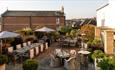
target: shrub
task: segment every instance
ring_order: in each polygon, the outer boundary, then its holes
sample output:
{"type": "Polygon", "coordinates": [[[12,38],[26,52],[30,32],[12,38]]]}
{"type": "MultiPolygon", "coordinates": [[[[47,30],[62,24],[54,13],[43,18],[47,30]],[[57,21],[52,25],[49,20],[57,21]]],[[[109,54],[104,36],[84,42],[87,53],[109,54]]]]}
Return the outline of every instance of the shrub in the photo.
{"type": "Polygon", "coordinates": [[[99,62],[98,63],[98,68],[99,66],[101,70],[115,70],[114,62],[111,60],[115,60],[114,58],[104,57],[106,58],[104,58],[99,62]]]}
{"type": "Polygon", "coordinates": [[[93,49],[94,50],[103,50],[103,43],[102,45],[101,40],[95,39],[93,41],[89,40],[87,43],[89,48],[93,49]]]}
{"type": "Polygon", "coordinates": [[[23,64],[23,70],[37,70],[38,66],[38,64],[37,60],[31,59],[26,60],[23,64]]]}
{"type": "Polygon", "coordinates": [[[92,59],[94,60],[96,58],[101,58],[105,57],[105,53],[104,55],[103,51],[99,50],[95,50],[92,55],[92,59]]]}
{"type": "Polygon", "coordinates": [[[0,65],[4,64],[8,62],[8,57],[5,55],[0,55],[0,65]]]}

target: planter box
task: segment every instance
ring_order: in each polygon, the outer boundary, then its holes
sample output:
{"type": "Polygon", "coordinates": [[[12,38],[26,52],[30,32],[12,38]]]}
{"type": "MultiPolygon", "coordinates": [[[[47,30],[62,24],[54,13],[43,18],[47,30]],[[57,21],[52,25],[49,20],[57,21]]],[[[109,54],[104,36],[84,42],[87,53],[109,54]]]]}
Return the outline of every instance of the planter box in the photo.
{"type": "Polygon", "coordinates": [[[1,66],[0,64],[0,70],[6,70],[6,64],[2,64],[1,66]]]}

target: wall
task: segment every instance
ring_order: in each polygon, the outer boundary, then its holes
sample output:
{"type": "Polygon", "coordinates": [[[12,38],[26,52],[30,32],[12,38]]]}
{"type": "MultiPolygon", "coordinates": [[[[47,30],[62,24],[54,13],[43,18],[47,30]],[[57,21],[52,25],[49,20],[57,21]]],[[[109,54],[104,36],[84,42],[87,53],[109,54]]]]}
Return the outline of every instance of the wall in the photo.
{"type": "MultiPolygon", "coordinates": [[[[3,30],[7,30],[12,31],[13,29],[13,31],[22,29],[23,28],[32,26],[30,27],[34,28],[38,26],[46,26],[56,29],[56,25],[57,27],[56,22],[56,18],[58,17],[52,16],[50,16],[46,17],[48,16],[44,17],[43,16],[35,17],[26,17],[28,16],[22,17],[12,17],[8,16],[10,17],[3,17],[3,22],[4,26],[3,24],[3,30]]],[[[58,18],[61,20],[60,21],[60,25],[64,25],[65,21],[65,17],[63,16],[58,18]]]]}
{"type": "Polygon", "coordinates": [[[108,9],[109,5],[101,9],[96,12],[97,18],[97,25],[98,27],[102,26],[102,20],[105,20],[105,22],[104,26],[106,26],[106,22],[108,15],[108,9]]]}
{"type": "Polygon", "coordinates": [[[104,33],[104,40],[105,38],[104,43],[104,52],[109,55],[113,54],[114,44],[114,38],[113,40],[114,31],[110,30],[105,30],[104,33]]]}
{"type": "Polygon", "coordinates": [[[113,0],[109,0],[109,5],[104,7],[104,8],[101,9],[97,11],[97,25],[98,27],[101,26],[102,22],[101,24],[102,19],[105,19],[105,25],[104,26],[111,28],[115,28],[115,1],[113,0]]]}
{"type": "Polygon", "coordinates": [[[8,30],[9,31],[22,29],[22,28],[30,26],[29,25],[29,21],[30,23],[29,17],[3,17],[3,30],[8,30]]]}

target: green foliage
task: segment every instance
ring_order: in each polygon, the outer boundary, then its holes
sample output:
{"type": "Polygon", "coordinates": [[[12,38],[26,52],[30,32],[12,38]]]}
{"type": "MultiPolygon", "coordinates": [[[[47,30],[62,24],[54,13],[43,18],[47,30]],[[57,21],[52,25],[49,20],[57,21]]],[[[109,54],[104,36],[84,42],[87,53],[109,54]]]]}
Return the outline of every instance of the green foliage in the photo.
{"type": "Polygon", "coordinates": [[[103,51],[99,50],[95,50],[92,55],[92,59],[94,60],[96,58],[101,58],[105,57],[105,53],[104,55],[103,51]]]}
{"type": "Polygon", "coordinates": [[[23,64],[23,70],[37,70],[38,66],[38,64],[37,60],[31,59],[26,60],[23,64]]]}
{"type": "Polygon", "coordinates": [[[109,63],[109,59],[108,58],[104,58],[99,62],[98,63],[98,68],[99,66],[101,70],[112,70],[113,67],[111,63],[109,63]]]}
{"type": "Polygon", "coordinates": [[[90,48],[88,48],[88,51],[91,52],[88,56],[88,58],[89,62],[93,63],[92,54],[93,54],[93,50],[90,48]]]}
{"type": "Polygon", "coordinates": [[[107,57],[103,58],[99,63],[98,61],[98,67],[102,68],[100,69],[103,70],[115,70],[115,56],[111,56],[113,57],[107,57]]]}
{"type": "Polygon", "coordinates": [[[101,45],[101,41],[97,39],[93,39],[95,40],[90,40],[86,43],[89,45],[93,46],[97,46],[101,45]]]}
{"type": "Polygon", "coordinates": [[[19,33],[20,33],[26,36],[33,35],[34,34],[31,28],[27,27],[20,30],[15,31],[19,33]]]}
{"type": "Polygon", "coordinates": [[[83,33],[87,34],[84,36],[88,39],[86,40],[91,40],[91,42],[94,38],[95,32],[95,26],[90,24],[87,24],[82,26],[80,31],[82,35],[83,33]]]}
{"type": "Polygon", "coordinates": [[[72,38],[76,37],[77,31],[75,29],[70,31],[70,35],[72,38]]]}
{"type": "Polygon", "coordinates": [[[115,55],[111,57],[109,57],[109,64],[113,65],[112,66],[112,69],[115,70],[115,55]]]}
{"type": "Polygon", "coordinates": [[[70,32],[72,28],[68,26],[60,26],[58,31],[62,34],[65,34],[70,32]]]}
{"type": "Polygon", "coordinates": [[[0,65],[1,65],[8,62],[8,57],[5,55],[0,55],[0,65]]]}

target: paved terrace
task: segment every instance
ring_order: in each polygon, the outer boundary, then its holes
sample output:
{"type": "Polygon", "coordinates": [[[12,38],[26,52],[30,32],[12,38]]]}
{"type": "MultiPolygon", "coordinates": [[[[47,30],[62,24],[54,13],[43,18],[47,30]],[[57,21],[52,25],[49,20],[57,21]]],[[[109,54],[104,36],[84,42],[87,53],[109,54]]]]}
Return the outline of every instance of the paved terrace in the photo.
{"type": "MultiPolygon", "coordinates": [[[[50,58],[52,58],[48,56],[55,50],[53,49],[60,48],[62,47],[59,47],[57,43],[53,43],[49,48],[49,49],[40,54],[39,56],[34,59],[37,59],[39,64],[38,70],[66,70],[63,66],[57,67],[56,68],[50,67],[50,58]]],[[[7,69],[5,70],[24,70],[22,68],[22,64],[20,63],[21,64],[16,63],[18,64],[13,65],[15,64],[9,64],[7,65],[7,69]]],[[[78,69],[76,70],[80,70],[79,59],[79,57],[77,57],[78,61],[77,59],[78,63],[77,61],[77,67],[78,69]]],[[[62,48],[65,49],[69,49],[67,50],[75,49],[77,51],[80,49],[78,48],[74,48],[76,47],[72,48],[68,47],[69,48],[62,48]]],[[[95,70],[93,69],[92,68],[91,66],[90,69],[87,70],[95,70]]]]}

